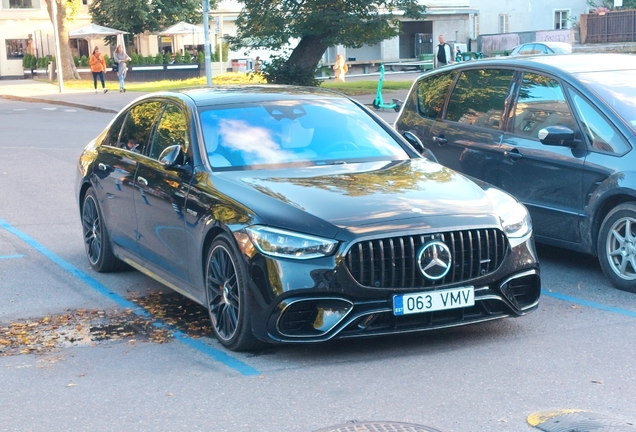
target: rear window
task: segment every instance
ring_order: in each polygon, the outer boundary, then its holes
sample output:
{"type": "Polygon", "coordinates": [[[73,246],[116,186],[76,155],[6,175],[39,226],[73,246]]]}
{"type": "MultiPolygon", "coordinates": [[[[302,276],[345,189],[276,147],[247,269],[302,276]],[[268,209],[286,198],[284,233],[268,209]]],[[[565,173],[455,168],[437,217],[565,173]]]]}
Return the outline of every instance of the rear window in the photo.
{"type": "Polygon", "coordinates": [[[636,132],[636,81],[634,78],[636,71],[631,70],[625,71],[617,71],[593,72],[577,74],[578,78],[592,89],[630,125],[636,132]]]}

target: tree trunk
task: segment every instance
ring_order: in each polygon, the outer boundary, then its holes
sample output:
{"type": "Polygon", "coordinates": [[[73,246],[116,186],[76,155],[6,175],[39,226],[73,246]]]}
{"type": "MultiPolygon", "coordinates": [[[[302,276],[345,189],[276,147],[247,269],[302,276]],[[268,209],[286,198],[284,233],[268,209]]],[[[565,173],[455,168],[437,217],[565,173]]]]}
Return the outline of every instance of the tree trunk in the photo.
{"type": "Polygon", "coordinates": [[[318,64],[327,48],[322,42],[322,37],[315,35],[310,36],[304,36],[294,50],[287,61],[288,65],[300,68],[309,72],[314,72],[318,64]]]}
{"type": "Polygon", "coordinates": [[[67,27],[66,6],[66,0],[46,0],[47,8],[51,22],[53,22],[52,13],[52,2],[56,8],[59,42],[61,59],[55,59],[59,61],[62,67],[62,76],[64,80],[80,79],[79,75],[75,66],[70,46],[67,27]]]}

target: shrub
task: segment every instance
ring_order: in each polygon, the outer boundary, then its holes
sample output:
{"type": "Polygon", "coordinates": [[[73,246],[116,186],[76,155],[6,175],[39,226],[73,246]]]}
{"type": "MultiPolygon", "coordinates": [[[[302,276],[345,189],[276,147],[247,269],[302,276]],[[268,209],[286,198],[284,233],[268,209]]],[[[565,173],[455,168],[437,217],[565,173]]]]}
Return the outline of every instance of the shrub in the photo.
{"type": "Polygon", "coordinates": [[[321,83],[321,81],[316,79],[314,70],[305,70],[293,65],[288,64],[287,59],[282,57],[273,57],[270,62],[264,62],[261,68],[261,72],[269,84],[282,84],[308,86],[318,87],[321,83]]]}
{"type": "Polygon", "coordinates": [[[205,54],[202,52],[198,52],[196,58],[197,63],[202,64],[205,62],[205,54]]]}
{"type": "Polygon", "coordinates": [[[189,51],[186,51],[183,57],[183,62],[187,64],[192,63],[192,56],[189,51]]]}
{"type": "Polygon", "coordinates": [[[73,55],[73,58],[74,64],[76,67],[80,66],[79,57],[77,55],[73,55]]]}
{"type": "Polygon", "coordinates": [[[145,64],[150,65],[156,64],[155,63],[155,57],[152,55],[148,55],[145,59],[145,64]]]}
{"type": "Polygon", "coordinates": [[[37,64],[37,60],[35,56],[31,54],[25,54],[22,61],[22,65],[24,69],[28,69],[31,70],[35,69],[35,68],[37,64]]]}
{"type": "Polygon", "coordinates": [[[175,55],[175,64],[182,64],[183,62],[183,55],[182,57],[181,53],[177,52],[175,55]]]}
{"type": "Polygon", "coordinates": [[[111,67],[113,65],[114,61],[108,54],[104,54],[104,56],[103,56],[107,67],[111,67]]]}
{"type": "Polygon", "coordinates": [[[138,65],[139,63],[139,57],[136,53],[132,53],[129,55],[131,59],[130,62],[131,65],[138,65]]]}
{"type": "Polygon", "coordinates": [[[163,64],[163,55],[161,53],[157,53],[154,60],[154,64],[161,65],[163,64]]]}
{"type": "Polygon", "coordinates": [[[170,64],[171,60],[171,55],[168,51],[163,57],[163,64],[170,64]]]}

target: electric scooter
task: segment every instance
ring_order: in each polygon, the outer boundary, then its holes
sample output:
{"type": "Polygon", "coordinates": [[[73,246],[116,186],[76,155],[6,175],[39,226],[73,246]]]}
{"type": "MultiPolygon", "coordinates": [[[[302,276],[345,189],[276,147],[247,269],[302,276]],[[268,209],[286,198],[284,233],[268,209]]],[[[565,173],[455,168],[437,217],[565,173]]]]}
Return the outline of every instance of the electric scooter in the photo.
{"type": "Polygon", "coordinates": [[[397,99],[393,99],[391,103],[384,103],[382,95],[382,88],[384,76],[385,71],[384,64],[379,64],[380,75],[376,95],[372,105],[376,110],[381,109],[393,109],[397,112],[399,112],[401,107],[402,102],[397,99]]]}

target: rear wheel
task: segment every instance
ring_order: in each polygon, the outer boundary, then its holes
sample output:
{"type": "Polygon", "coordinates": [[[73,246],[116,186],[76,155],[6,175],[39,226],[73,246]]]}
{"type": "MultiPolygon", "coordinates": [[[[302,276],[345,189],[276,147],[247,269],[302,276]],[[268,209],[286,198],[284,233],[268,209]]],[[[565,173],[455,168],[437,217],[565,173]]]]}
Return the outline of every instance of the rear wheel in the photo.
{"type": "Polygon", "coordinates": [[[246,273],[240,259],[239,255],[231,239],[226,234],[220,234],[211,246],[208,255],[206,269],[206,303],[214,332],[219,342],[229,349],[236,351],[243,351],[255,349],[261,344],[252,334],[247,289],[248,283],[246,273]]]}
{"type": "Polygon", "coordinates": [[[624,291],[636,292],[636,204],[630,203],[624,203],[613,209],[606,217],[601,226],[597,247],[601,267],[604,273],[614,286],[624,291]]]}
{"type": "Polygon", "coordinates": [[[86,193],[82,207],[82,221],[85,249],[87,257],[92,268],[99,272],[108,272],[122,270],[126,265],[113,254],[109,236],[105,225],[95,192],[91,187],[86,193]]]}

